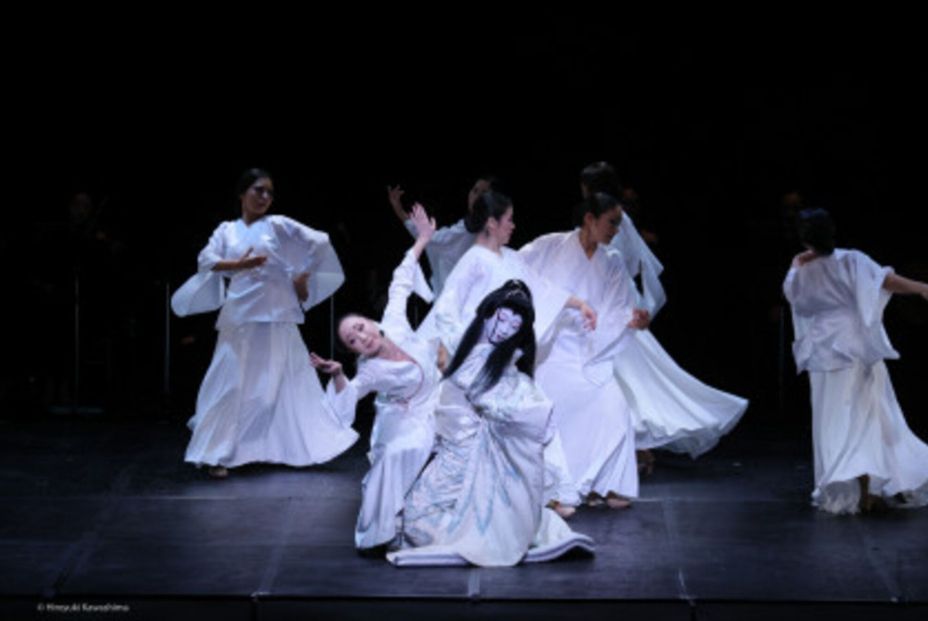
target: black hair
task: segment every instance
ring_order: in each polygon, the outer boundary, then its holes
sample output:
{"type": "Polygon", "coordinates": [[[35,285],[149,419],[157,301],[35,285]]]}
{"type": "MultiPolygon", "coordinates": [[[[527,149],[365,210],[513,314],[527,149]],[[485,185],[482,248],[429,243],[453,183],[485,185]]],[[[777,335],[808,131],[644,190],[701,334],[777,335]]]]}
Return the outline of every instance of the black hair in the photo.
{"type": "Polygon", "coordinates": [[[623,206],[621,201],[613,195],[602,192],[597,192],[592,194],[586,199],[576,206],[574,212],[574,222],[576,226],[582,226],[584,217],[588,212],[596,218],[618,206],[623,206]]]}
{"type": "Polygon", "coordinates": [[[485,321],[500,308],[508,308],[521,316],[522,324],[516,334],[495,346],[474,382],[468,390],[468,395],[479,395],[492,388],[499,380],[518,349],[522,350],[522,355],[516,362],[516,367],[528,376],[533,377],[536,352],[536,345],[533,324],[535,315],[530,291],[525,283],[519,280],[509,280],[502,286],[486,295],[476,310],[476,314],[464,334],[454,356],[444,373],[444,377],[450,377],[465,361],[478,341],[485,328],[485,321]]]}
{"type": "Polygon", "coordinates": [[[480,233],[484,228],[489,218],[492,217],[498,220],[502,218],[508,208],[512,207],[512,202],[509,197],[491,189],[480,195],[475,201],[472,209],[465,219],[465,226],[469,233],[480,233]]]}
{"type": "Polygon", "coordinates": [[[623,187],[615,170],[611,165],[603,161],[590,164],[583,169],[580,174],[580,181],[590,194],[601,192],[617,197],[623,196],[623,187]]]}
{"type": "Polygon", "coordinates": [[[799,211],[797,222],[797,229],[800,242],[810,247],[819,255],[831,255],[835,248],[835,224],[828,211],[822,208],[809,208],[799,211]]]}
{"type": "Polygon", "coordinates": [[[262,178],[267,178],[273,180],[273,176],[265,170],[260,168],[251,168],[242,173],[234,188],[234,197],[237,205],[239,204],[240,198],[256,181],[262,178]]]}

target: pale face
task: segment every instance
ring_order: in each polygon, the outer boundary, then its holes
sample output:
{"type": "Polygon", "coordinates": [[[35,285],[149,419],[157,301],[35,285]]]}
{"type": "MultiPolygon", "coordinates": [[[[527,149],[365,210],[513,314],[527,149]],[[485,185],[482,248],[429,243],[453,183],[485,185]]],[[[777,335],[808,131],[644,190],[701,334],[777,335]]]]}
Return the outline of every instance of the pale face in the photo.
{"type": "Polygon", "coordinates": [[[599,244],[609,244],[617,233],[623,214],[622,210],[620,206],[616,207],[603,213],[597,217],[589,213],[584,216],[584,227],[588,232],[589,238],[599,244]]]}
{"type": "Polygon", "coordinates": [[[241,203],[243,216],[248,220],[253,220],[263,217],[273,202],[274,196],[273,181],[269,178],[263,177],[258,179],[239,197],[241,203]]]}
{"type": "Polygon", "coordinates": [[[523,321],[522,316],[509,308],[501,307],[490,317],[485,320],[484,335],[489,342],[495,345],[503,342],[517,334],[522,325],[523,321]]]}
{"type": "Polygon", "coordinates": [[[357,315],[349,315],[342,320],[338,328],[338,334],[341,341],[348,349],[357,354],[369,357],[377,355],[383,345],[383,338],[376,323],[368,318],[357,315]]]}
{"type": "Polygon", "coordinates": [[[487,231],[492,238],[499,242],[501,246],[508,245],[515,227],[513,218],[514,210],[512,206],[509,206],[499,220],[495,218],[491,217],[487,220],[487,231]]]}
{"type": "Polygon", "coordinates": [[[468,197],[467,201],[468,211],[472,210],[474,203],[480,195],[490,190],[490,182],[484,179],[478,179],[468,193],[468,197]]]}

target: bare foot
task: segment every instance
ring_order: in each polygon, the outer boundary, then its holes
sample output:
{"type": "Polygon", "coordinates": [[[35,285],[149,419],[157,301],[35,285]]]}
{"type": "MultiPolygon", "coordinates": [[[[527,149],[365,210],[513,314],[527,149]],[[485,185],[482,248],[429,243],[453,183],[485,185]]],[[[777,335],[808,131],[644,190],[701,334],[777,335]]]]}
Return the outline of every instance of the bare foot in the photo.
{"type": "Polygon", "coordinates": [[[602,496],[594,492],[589,493],[585,500],[586,504],[591,507],[597,507],[602,506],[605,502],[602,496]]]}
{"type": "Polygon", "coordinates": [[[566,520],[572,516],[576,512],[576,508],[572,506],[565,505],[556,500],[552,500],[552,501],[548,503],[548,507],[555,511],[561,518],[566,520]]]}
{"type": "Polygon", "coordinates": [[[605,502],[608,507],[612,509],[624,509],[628,508],[632,505],[632,501],[628,498],[617,494],[613,492],[609,492],[606,497],[605,502]]]}
{"type": "Polygon", "coordinates": [[[228,477],[229,472],[227,468],[222,466],[210,466],[208,470],[209,477],[220,479],[228,477]]]}

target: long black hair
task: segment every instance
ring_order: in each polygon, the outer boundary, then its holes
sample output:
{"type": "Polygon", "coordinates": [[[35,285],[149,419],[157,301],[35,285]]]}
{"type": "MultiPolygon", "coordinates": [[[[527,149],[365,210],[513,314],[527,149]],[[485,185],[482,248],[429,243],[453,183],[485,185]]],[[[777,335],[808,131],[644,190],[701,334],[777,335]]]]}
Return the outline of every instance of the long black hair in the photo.
{"type": "Polygon", "coordinates": [[[828,211],[822,208],[808,208],[800,211],[798,215],[797,228],[800,242],[812,248],[817,254],[826,256],[832,254],[835,248],[835,224],[828,211]]]}
{"type": "Polygon", "coordinates": [[[482,232],[490,216],[499,221],[512,205],[511,199],[507,196],[491,189],[481,194],[475,201],[472,209],[465,219],[465,226],[469,233],[478,233],[482,232]]]}
{"type": "Polygon", "coordinates": [[[591,213],[595,219],[618,206],[624,207],[619,199],[612,195],[604,192],[596,192],[590,194],[587,198],[575,207],[574,216],[574,224],[582,227],[584,218],[587,213],[591,213]]]}
{"type": "Polygon", "coordinates": [[[454,356],[444,373],[444,377],[450,377],[463,363],[479,340],[485,329],[485,322],[500,308],[508,308],[522,317],[522,323],[517,333],[508,339],[496,345],[468,392],[472,395],[478,395],[490,389],[497,383],[518,349],[522,350],[522,355],[516,362],[516,367],[528,376],[533,377],[536,351],[536,345],[533,324],[535,315],[530,291],[523,281],[517,280],[509,280],[499,288],[489,293],[481,302],[476,311],[476,315],[465,332],[454,356]]]}

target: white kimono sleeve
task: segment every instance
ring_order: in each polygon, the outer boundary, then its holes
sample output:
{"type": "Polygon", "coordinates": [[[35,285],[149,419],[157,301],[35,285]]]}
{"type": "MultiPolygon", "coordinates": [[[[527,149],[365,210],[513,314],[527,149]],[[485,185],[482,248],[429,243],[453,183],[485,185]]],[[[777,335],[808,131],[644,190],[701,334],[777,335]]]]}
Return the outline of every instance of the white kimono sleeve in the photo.
{"type": "Polygon", "coordinates": [[[642,291],[640,295],[639,306],[647,310],[653,319],[666,301],[666,295],[659,279],[664,267],[648,246],[637,230],[631,218],[625,214],[620,225],[619,230],[609,245],[620,252],[624,261],[629,276],[633,278],[640,273],[642,284],[642,291]]]}
{"type": "Polygon", "coordinates": [[[221,260],[225,259],[225,230],[229,223],[223,223],[213,232],[208,243],[200,253],[198,257],[198,273],[191,277],[171,296],[171,307],[175,314],[182,317],[193,314],[209,312],[220,309],[225,300],[225,281],[221,273],[212,271],[213,267],[221,260]]]}
{"type": "Polygon", "coordinates": [[[638,300],[632,280],[618,254],[611,249],[606,252],[611,263],[608,280],[603,285],[605,289],[601,298],[596,331],[591,334],[594,355],[584,363],[584,375],[595,384],[600,385],[613,379],[613,358],[620,353],[625,341],[635,329],[627,326],[633,315],[633,311],[638,305],[638,300]]]}
{"type": "Polygon", "coordinates": [[[372,392],[377,390],[377,378],[367,369],[365,364],[361,362],[356,374],[339,393],[336,389],[335,380],[331,379],[327,384],[324,403],[339,421],[347,427],[353,425],[356,415],[356,407],[358,402],[372,392]]]}
{"type": "MultiPolygon", "coordinates": [[[[535,322],[534,326],[537,340],[540,344],[546,340],[546,335],[559,315],[564,309],[572,293],[559,286],[542,275],[549,262],[558,260],[557,255],[563,237],[558,234],[550,234],[540,237],[519,249],[517,256],[526,265],[525,281],[532,293],[535,313],[535,322]]],[[[593,308],[598,313],[599,309],[593,308]]]]}
{"type": "Polygon", "coordinates": [[[812,342],[806,337],[812,324],[812,320],[797,313],[796,304],[802,293],[798,277],[798,267],[791,266],[783,283],[783,293],[790,305],[794,333],[793,350],[797,373],[803,372],[808,361],[812,355],[812,342]]]}
{"type": "Polygon", "coordinates": [[[465,255],[452,271],[445,283],[442,293],[439,297],[433,309],[435,324],[435,329],[442,344],[452,357],[471,319],[464,316],[464,304],[469,298],[473,289],[481,282],[489,277],[486,267],[481,265],[474,255],[465,255]]]}
{"type": "Polygon", "coordinates": [[[857,303],[857,311],[865,327],[871,329],[882,323],[883,312],[891,297],[891,292],[884,288],[883,284],[888,276],[894,273],[893,268],[881,266],[867,255],[859,251],[850,251],[851,267],[857,303]]]}
{"type": "Polygon", "coordinates": [[[342,267],[327,234],[308,227],[290,218],[279,216],[274,220],[275,229],[280,237],[282,255],[287,263],[292,278],[303,272],[310,272],[308,284],[309,294],[307,299],[301,303],[303,310],[308,310],[329,297],[342,285],[345,279],[342,267]]]}
{"type": "Polygon", "coordinates": [[[388,291],[388,300],[381,323],[388,335],[397,332],[405,333],[413,331],[408,321],[407,310],[407,302],[410,295],[414,292],[427,302],[431,302],[433,297],[412,249],[406,252],[403,259],[394,271],[388,291]]]}

